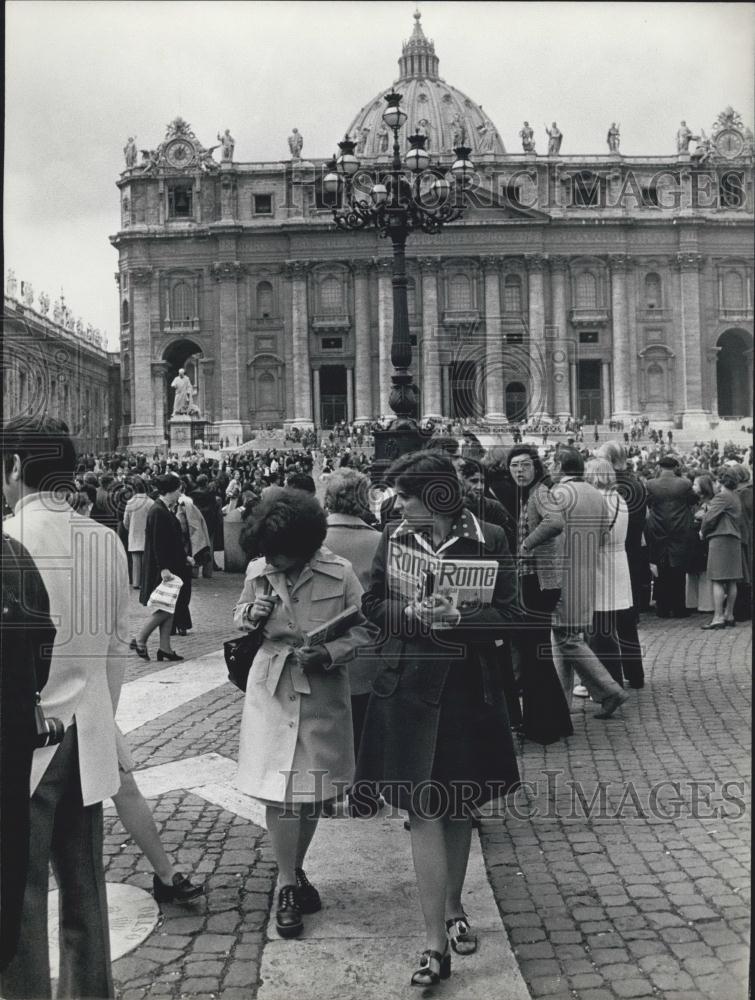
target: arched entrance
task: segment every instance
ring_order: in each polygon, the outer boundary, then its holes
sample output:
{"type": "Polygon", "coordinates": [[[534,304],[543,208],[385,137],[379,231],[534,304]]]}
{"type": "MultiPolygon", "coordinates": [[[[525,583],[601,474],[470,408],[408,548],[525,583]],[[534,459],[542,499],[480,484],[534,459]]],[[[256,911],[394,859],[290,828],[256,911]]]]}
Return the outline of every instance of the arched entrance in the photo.
{"type": "Polygon", "coordinates": [[[508,421],[517,423],[526,421],[527,417],[526,399],[526,390],[524,384],[517,381],[508,383],[506,387],[505,394],[506,416],[508,421]]]}
{"type": "Polygon", "coordinates": [[[734,329],[723,332],[717,341],[718,353],[716,365],[718,412],[721,417],[743,417],[752,415],[752,356],[753,340],[752,335],[743,330],[734,329]]]}
{"type": "Polygon", "coordinates": [[[171,383],[178,374],[179,369],[183,368],[195,389],[194,400],[204,417],[206,404],[205,395],[205,387],[202,383],[202,373],[199,360],[203,353],[202,348],[193,341],[188,339],[180,339],[170,343],[163,353],[164,389],[163,396],[164,427],[167,431],[169,421],[173,411],[175,391],[171,387],[171,383]]]}

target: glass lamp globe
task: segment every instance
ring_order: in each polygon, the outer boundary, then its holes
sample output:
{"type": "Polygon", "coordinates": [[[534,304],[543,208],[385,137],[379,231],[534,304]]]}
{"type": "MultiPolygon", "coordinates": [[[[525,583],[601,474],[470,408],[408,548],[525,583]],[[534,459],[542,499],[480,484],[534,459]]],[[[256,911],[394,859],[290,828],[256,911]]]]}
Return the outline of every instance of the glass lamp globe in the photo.
{"type": "Polygon", "coordinates": [[[386,186],[381,183],[376,183],[371,190],[371,197],[376,205],[380,205],[385,204],[388,198],[388,191],[386,186]]]}
{"type": "Polygon", "coordinates": [[[327,194],[333,194],[337,193],[339,187],[340,181],[339,175],[333,172],[328,172],[323,179],[323,188],[327,194]]]}
{"type": "Polygon", "coordinates": [[[388,105],[382,116],[383,120],[387,126],[393,129],[401,127],[405,122],[408,116],[399,106],[403,95],[393,91],[385,97],[388,105]]]}
{"type": "Polygon", "coordinates": [[[420,173],[428,167],[430,160],[430,156],[426,149],[419,146],[414,146],[406,155],[405,159],[407,167],[413,172],[420,173]]]}

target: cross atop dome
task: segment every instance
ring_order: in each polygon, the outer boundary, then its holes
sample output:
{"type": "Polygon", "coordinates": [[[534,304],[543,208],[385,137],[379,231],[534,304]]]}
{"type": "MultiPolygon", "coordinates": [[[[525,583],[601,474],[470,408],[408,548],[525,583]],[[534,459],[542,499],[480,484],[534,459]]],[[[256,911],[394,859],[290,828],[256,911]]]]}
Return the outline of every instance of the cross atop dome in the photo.
{"type": "Polygon", "coordinates": [[[438,79],[438,72],[439,60],[435,53],[433,41],[427,39],[421,25],[421,12],[417,9],[414,14],[415,25],[410,40],[402,44],[402,54],[399,59],[400,81],[418,78],[438,79]]]}

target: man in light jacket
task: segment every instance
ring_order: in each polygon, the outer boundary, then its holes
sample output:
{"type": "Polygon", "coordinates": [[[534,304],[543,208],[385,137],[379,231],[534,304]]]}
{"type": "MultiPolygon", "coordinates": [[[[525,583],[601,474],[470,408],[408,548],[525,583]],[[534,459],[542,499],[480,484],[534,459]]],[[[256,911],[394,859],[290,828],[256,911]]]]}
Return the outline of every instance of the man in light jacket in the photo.
{"type": "Polygon", "coordinates": [[[561,477],[551,492],[564,519],[564,567],[561,596],[552,617],[557,664],[568,703],[571,699],[574,671],[578,674],[591,697],[602,706],[597,718],[608,719],[629,696],[613,679],[585,640],[584,632],[591,627],[595,610],[598,548],[603,544],[609,524],[608,513],[602,495],[591,485],[583,481],[584,459],[575,448],[561,447],[554,457],[561,477]]]}
{"type": "Polygon", "coordinates": [[[24,545],[36,563],[49,596],[51,618],[57,629],[47,683],[41,696],[44,716],[60,718],[66,730],[61,744],[35,750],[30,781],[30,856],[18,951],[1,978],[0,993],[4,998],[51,996],[47,912],[49,862],[53,862],[60,893],[60,965],[58,995],[64,997],[113,997],[108,922],[102,854],[102,801],[117,792],[119,783],[114,717],[127,658],[128,594],[127,556],[115,532],[71,510],[63,490],[73,482],[75,451],[65,423],[46,417],[19,417],[6,423],[1,437],[3,492],[14,514],[3,524],[7,534],[24,545]]]}

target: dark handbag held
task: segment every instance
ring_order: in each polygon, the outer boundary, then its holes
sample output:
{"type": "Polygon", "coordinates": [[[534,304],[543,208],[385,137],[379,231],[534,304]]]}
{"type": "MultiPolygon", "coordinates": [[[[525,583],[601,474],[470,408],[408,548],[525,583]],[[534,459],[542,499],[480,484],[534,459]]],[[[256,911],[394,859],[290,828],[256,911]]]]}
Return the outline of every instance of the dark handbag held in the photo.
{"type": "MultiPolygon", "coordinates": [[[[224,642],[223,646],[229,681],[242,691],[246,691],[249,673],[254,659],[264,640],[264,620],[261,620],[256,628],[240,637],[224,642]]],[[[259,596],[269,596],[270,592],[269,582],[265,580],[259,596]]]]}

